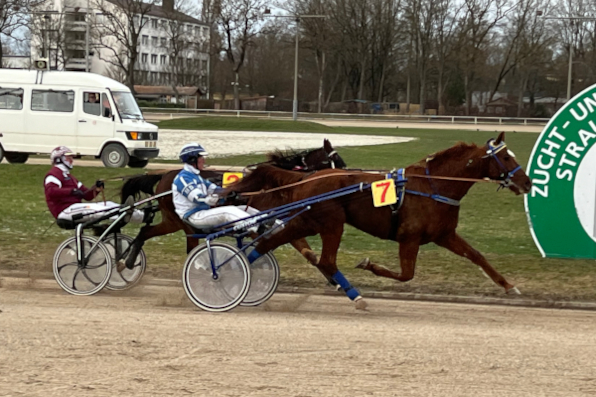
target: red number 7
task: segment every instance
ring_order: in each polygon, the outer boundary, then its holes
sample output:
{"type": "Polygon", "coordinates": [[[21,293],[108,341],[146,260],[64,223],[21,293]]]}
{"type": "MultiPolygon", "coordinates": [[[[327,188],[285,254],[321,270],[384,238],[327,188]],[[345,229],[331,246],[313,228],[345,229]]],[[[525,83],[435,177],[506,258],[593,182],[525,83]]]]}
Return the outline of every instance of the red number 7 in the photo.
{"type": "Polygon", "coordinates": [[[390,184],[389,180],[388,182],[385,182],[377,184],[377,186],[384,187],[381,197],[381,203],[385,202],[386,194],[390,184]]]}

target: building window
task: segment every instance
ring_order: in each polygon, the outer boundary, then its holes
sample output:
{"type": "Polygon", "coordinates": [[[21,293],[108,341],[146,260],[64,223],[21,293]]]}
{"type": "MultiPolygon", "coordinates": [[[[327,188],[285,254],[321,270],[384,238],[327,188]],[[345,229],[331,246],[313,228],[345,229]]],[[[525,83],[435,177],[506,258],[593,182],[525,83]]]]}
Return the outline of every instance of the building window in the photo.
{"type": "Polygon", "coordinates": [[[166,55],[161,55],[160,58],[160,65],[165,65],[166,63],[166,55]]]}
{"type": "Polygon", "coordinates": [[[148,44],[148,37],[147,35],[143,35],[142,38],[142,44],[143,46],[147,46],[148,44]]]}
{"type": "Polygon", "coordinates": [[[153,47],[157,47],[158,45],[158,37],[152,37],[151,42],[153,47]]]}
{"type": "Polygon", "coordinates": [[[209,36],[208,29],[207,27],[203,27],[203,36],[207,37],[209,36]]]}
{"type": "Polygon", "coordinates": [[[148,54],[144,53],[142,55],[142,63],[147,63],[148,59],[148,54]]]}
{"type": "Polygon", "coordinates": [[[84,22],[85,20],[85,14],[83,13],[78,13],[78,12],[74,14],[74,21],[77,22],[84,22]]]}
{"type": "Polygon", "coordinates": [[[194,32],[195,36],[199,36],[200,35],[200,31],[199,27],[194,26],[196,27],[194,27],[194,32]]]}
{"type": "Polygon", "coordinates": [[[157,80],[157,73],[155,72],[151,72],[150,75],[150,79],[152,83],[155,83],[157,80]]]}
{"type": "Polygon", "coordinates": [[[156,54],[152,54],[151,57],[151,64],[156,64],[157,62],[157,56],[156,54]]]}
{"type": "Polygon", "coordinates": [[[201,70],[202,70],[206,71],[207,69],[207,60],[202,60],[201,63],[201,70]]]}
{"type": "Polygon", "coordinates": [[[165,48],[167,45],[167,39],[163,37],[160,40],[161,44],[162,45],[160,46],[165,48]]]}
{"type": "Polygon", "coordinates": [[[156,19],[151,19],[151,26],[153,29],[157,29],[158,27],[158,20],[156,19]]]}

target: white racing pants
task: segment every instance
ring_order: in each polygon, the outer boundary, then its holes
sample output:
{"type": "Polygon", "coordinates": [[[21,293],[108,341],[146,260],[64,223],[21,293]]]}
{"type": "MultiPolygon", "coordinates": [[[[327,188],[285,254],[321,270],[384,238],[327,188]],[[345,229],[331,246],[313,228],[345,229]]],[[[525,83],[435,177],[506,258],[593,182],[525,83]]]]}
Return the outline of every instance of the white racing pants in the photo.
{"type": "MultiPolygon", "coordinates": [[[[58,219],[72,220],[73,215],[78,214],[85,214],[94,213],[82,218],[83,221],[88,221],[98,219],[105,215],[103,212],[99,212],[95,213],[96,211],[107,210],[117,207],[121,205],[110,201],[105,201],[105,206],[103,202],[83,203],[77,203],[72,205],[64,210],[58,215],[58,219]]],[[[140,210],[135,209],[132,215],[131,220],[132,223],[142,223],[144,216],[144,212],[140,210]]],[[[109,218],[113,220],[117,218],[118,214],[117,214],[109,218]]]]}
{"type": "MultiPolygon", "coordinates": [[[[217,207],[197,212],[188,217],[187,221],[198,228],[204,228],[216,226],[224,223],[236,221],[258,213],[260,211],[254,208],[244,205],[239,206],[227,206],[217,207]]],[[[256,230],[257,225],[253,228],[256,230]]]]}

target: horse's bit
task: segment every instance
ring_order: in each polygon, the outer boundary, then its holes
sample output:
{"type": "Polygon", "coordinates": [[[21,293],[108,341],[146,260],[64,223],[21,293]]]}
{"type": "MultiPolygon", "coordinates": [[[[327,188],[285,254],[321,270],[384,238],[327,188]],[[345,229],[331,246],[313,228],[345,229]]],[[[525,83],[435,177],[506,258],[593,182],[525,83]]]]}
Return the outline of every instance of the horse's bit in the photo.
{"type": "Polygon", "coordinates": [[[500,182],[500,185],[498,189],[505,188],[516,185],[516,184],[511,181],[515,173],[521,169],[521,165],[519,165],[509,172],[506,168],[496,155],[500,151],[506,148],[507,146],[505,142],[501,142],[501,143],[497,145],[493,144],[494,140],[489,140],[488,145],[489,149],[486,151],[487,155],[482,158],[490,157],[494,158],[502,171],[504,171],[501,175],[506,177],[500,182]]]}

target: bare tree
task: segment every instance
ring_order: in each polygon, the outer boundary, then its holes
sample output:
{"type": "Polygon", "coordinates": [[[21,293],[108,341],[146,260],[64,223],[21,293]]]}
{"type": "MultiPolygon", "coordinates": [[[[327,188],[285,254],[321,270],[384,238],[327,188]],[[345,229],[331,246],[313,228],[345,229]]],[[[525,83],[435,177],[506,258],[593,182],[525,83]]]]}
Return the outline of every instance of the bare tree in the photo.
{"type": "Polygon", "coordinates": [[[221,50],[225,53],[235,77],[234,93],[236,110],[240,108],[238,87],[239,81],[238,74],[244,63],[247,53],[248,47],[254,44],[254,39],[259,30],[266,2],[263,0],[223,0],[218,4],[214,4],[215,18],[216,23],[223,37],[223,41],[221,50]]]}
{"type": "Polygon", "coordinates": [[[184,0],[177,0],[171,2],[172,8],[170,9],[164,5],[163,9],[164,15],[168,20],[161,28],[166,32],[166,41],[163,45],[168,53],[169,61],[167,68],[170,74],[170,84],[176,96],[177,103],[179,98],[178,86],[190,85],[192,80],[194,84],[198,81],[192,76],[198,75],[200,70],[198,54],[203,48],[203,42],[200,36],[200,32],[192,31],[187,31],[187,23],[190,22],[194,23],[198,21],[189,16],[198,12],[197,8],[184,0]]]}
{"type": "Polygon", "coordinates": [[[123,71],[126,77],[125,83],[134,94],[135,76],[135,69],[139,56],[139,41],[142,29],[146,26],[149,21],[148,15],[151,11],[154,4],[157,0],[151,0],[147,2],[140,0],[92,0],[94,9],[98,10],[101,15],[101,22],[97,24],[98,34],[98,39],[94,46],[99,50],[99,57],[104,61],[123,71]]]}
{"type": "Polygon", "coordinates": [[[466,101],[466,115],[471,115],[472,93],[478,86],[476,79],[485,69],[487,54],[487,48],[491,38],[495,27],[504,17],[504,10],[507,0],[465,0],[464,16],[460,21],[462,26],[460,31],[462,35],[461,40],[460,53],[462,70],[464,77],[464,86],[466,101]]]}
{"type": "Polygon", "coordinates": [[[24,39],[17,34],[20,28],[29,24],[31,12],[41,5],[46,0],[0,0],[0,65],[2,65],[3,54],[5,49],[11,41],[20,41],[24,39]]]}

